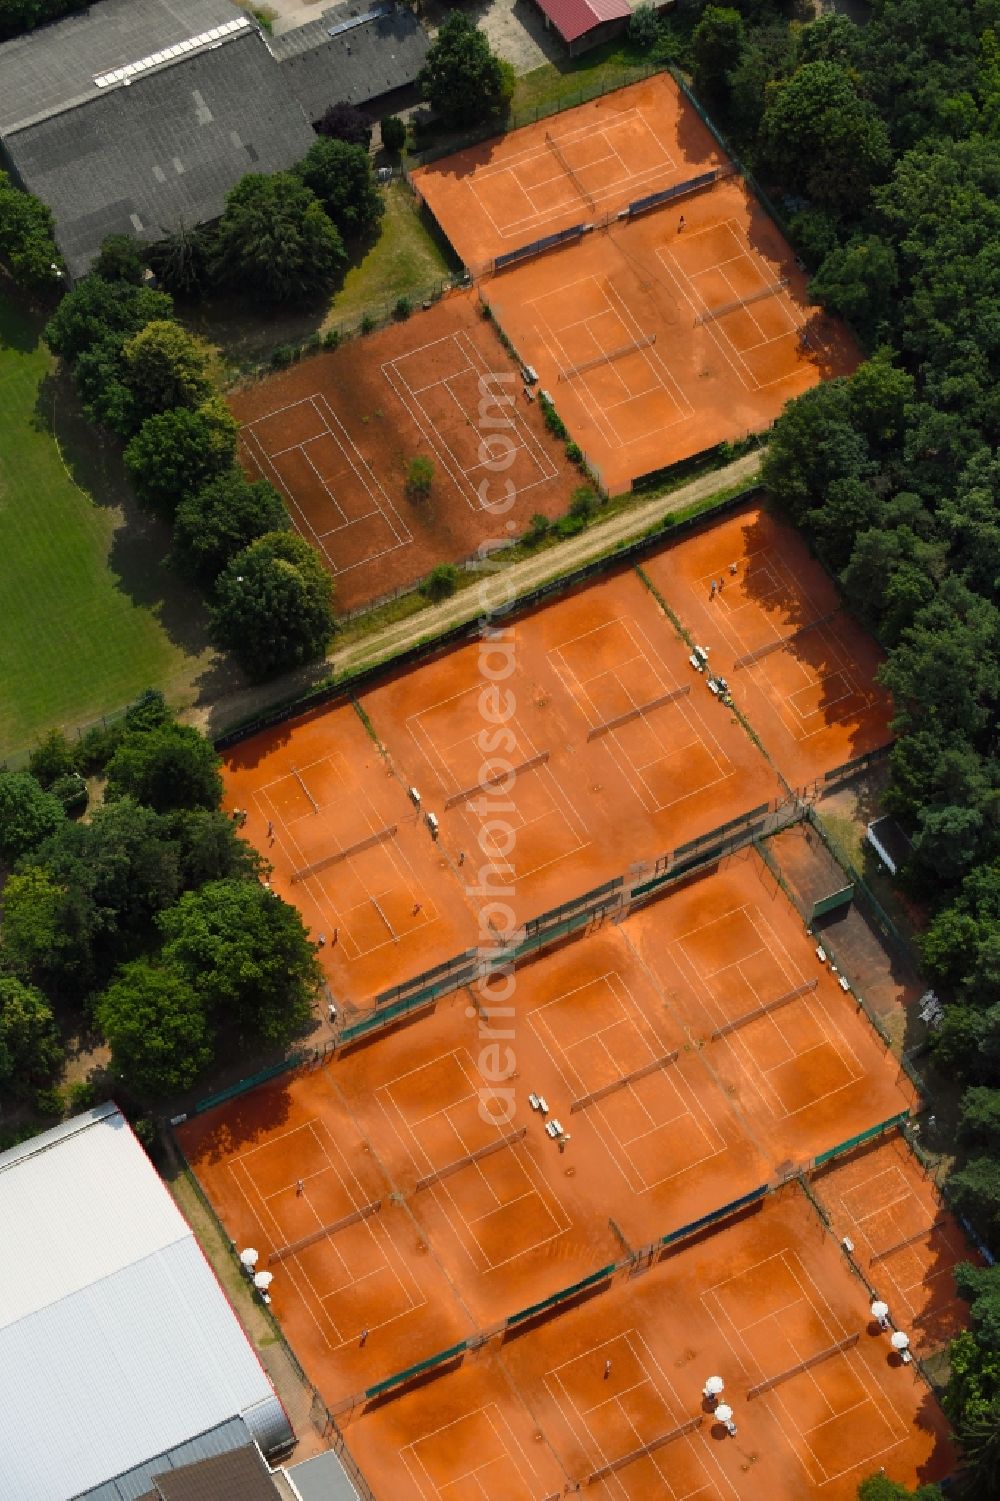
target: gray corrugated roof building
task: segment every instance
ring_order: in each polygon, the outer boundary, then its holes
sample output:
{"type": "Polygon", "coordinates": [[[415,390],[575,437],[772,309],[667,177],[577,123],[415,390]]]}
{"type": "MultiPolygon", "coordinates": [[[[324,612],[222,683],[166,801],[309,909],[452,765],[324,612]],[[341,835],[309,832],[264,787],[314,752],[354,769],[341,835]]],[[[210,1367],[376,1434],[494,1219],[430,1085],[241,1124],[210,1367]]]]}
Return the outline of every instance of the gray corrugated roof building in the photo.
{"type": "Polygon", "coordinates": [[[256,1449],[250,1445],[154,1476],[154,1489],[138,1501],[276,1501],[278,1494],[273,1480],[256,1449]]]}
{"type": "Polygon", "coordinates": [[[346,102],[359,107],[385,95],[410,87],[423,66],[429,46],[428,36],[412,12],[384,0],[363,9],[343,3],[326,10],[313,21],[274,37],[269,45],[290,88],[310,121],[316,121],[333,103],[346,102]]]}
{"type": "Polygon", "coordinates": [[[0,1155],[0,1224],[3,1228],[3,1295],[0,1299],[0,1370],[4,1378],[0,1408],[0,1496],[18,1501],[132,1501],[149,1492],[153,1475],[255,1441],[267,1455],[287,1448],[294,1439],[288,1420],[256,1355],[188,1226],[118,1109],[108,1103],[0,1155]]]}
{"type": "Polygon", "coordinates": [[[273,51],[255,23],[226,0],[103,0],[91,9],[0,44],[0,163],[54,211],[57,239],[72,278],[85,274],[106,235],[123,232],[151,242],[176,229],[214,220],[222,213],[226,194],[245,173],[287,170],[305,154],[315,137],[309,123],[334,102],[366,103],[413,81],[426,56],[427,35],[408,11],[389,11],[382,0],[376,14],[353,15],[345,5],[273,40],[273,51]]]}

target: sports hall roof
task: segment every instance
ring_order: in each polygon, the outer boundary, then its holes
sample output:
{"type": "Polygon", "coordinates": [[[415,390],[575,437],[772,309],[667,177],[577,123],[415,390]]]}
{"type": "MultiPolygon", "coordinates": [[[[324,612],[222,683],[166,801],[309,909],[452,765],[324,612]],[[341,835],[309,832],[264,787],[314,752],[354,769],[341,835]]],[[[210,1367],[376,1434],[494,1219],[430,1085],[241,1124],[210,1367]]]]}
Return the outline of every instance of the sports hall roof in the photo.
{"type": "Polygon", "coordinates": [[[189,1228],[118,1109],[108,1103],[0,1155],[0,1224],[3,1228],[3,1294],[0,1298],[0,1363],[4,1390],[0,1410],[0,1494],[22,1501],[66,1501],[96,1490],[102,1498],[136,1497],[148,1491],[150,1474],[174,1466],[173,1450],[190,1444],[188,1461],[235,1446],[234,1420],[268,1452],[292,1439],[288,1421],[259,1362],[189,1228]],[[232,1435],[209,1446],[193,1442],[213,1432],[232,1435]]]}
{"type": "Polygon", "coordinates": [[[359,107],[385,94],[413,84],[425,61],[429,46],[429,37],[411,10],[387,0],[375,0],[362,10],[346,2],[332,7],[304,25],[274,36],[268,46],[279,62],[284,79],[310,121],[318,120],[330,105],[343,101],[359,107]]]}

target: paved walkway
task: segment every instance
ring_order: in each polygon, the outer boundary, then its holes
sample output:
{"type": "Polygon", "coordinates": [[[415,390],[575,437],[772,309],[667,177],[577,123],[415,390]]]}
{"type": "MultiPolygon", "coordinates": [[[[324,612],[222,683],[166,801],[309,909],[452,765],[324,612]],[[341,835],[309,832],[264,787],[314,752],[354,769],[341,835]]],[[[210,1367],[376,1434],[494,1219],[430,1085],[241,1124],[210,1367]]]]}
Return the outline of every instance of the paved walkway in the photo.
{"type": "Polygon", "coordinates": [[[715,493],[737,486],[751,487],[759,474],[763,451],[754,451],[663,496],[626,509],[577,535],[496,573],[485,573],[479,587],[466,589],[449,599],[333,651],[325,661],[260,686],[235,690],[193,708],[185,717],[214,737],[304,693],[321,680],[347,675],[365,667],[392,660],[410,647],[474,619],[640,537],[667,516],[715,493]]]}

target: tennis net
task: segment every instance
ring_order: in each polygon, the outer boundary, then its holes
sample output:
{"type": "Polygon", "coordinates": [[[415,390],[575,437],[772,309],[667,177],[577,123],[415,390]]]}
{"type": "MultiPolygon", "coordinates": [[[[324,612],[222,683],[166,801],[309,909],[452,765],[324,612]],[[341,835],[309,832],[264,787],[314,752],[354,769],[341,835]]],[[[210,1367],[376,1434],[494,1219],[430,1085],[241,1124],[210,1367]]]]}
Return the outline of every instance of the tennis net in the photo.
{"type": "Polygon", "coordinates": [[[676,1062],[680,1052],[676,1049],[654,1059],[633,1071],[573,1101],[570,1106],[570,1114],[575,1113],[601,1101],[620,1090],[676,1062]]]}
{"type": "Polygon", "coordinates": [[[883,1261],[903,1250],[930,1236],[933,1232],[946,1226],[949,1222],[948,1216],[943,1215],[935,1219],[931,1225],[894,1243],[885,1249],[874,1253],[870,1259],[870,1264],[883,1261]]]}
{"type": "Polygon", "coordinates": [[[583,186],[574,170],[570,166],[554,137],[546,130],[545,135],[545,141],[555,156],[564,172],[568,175],[580,196],[587,202],[591,209],[596,209],[596,202],[583,186]]]}
{"type": "Polygon", "coordinates": [[[417,1181],[414,1191],[420,1191],[433,1185],[461,1170],[521,1141],[527,1133],[527,1127],[523,1126],[517,1130],[507,1134],[421,1178],[417,1181]]]}
{"type": "Polygon", "coordinates": [[[609,1461],[596,1470],[590,1473],[584,1482],[584,1486],[589,1486],[651,1454],[668,1444],[691,1433],[703,1423],[702,1414],[691,1418],[642,1445],[613,1460],[609,1461]]]}
{"type": "Polygon", "coordinates": [[[758,289],[742,298],[737,298],[713,308],[707,309],[697,315],[694,321],[696,326],[714,321],[757,302],[774,296],[786,288],[789,284],[788,278],[781,278],[758,289]]]}
{"type": "Polygon", "coordinates": [[[739,657],[733,664],[734,670],[744,668],[784,648],[810,632],[825,625],[840,612],[835,609],[789,633],[739,657]]]}
{"type": "Polygon", "coordinates": [[[519,774],[544,764],[549,760],[550,753],[547,749],[532,756],[509,769],[494,775],[477,784],[450,795],[446,798],[444,806],[447,810],[484,792],[504,781],[516,779],[519,774]]]}
{"type": "Polygon", "coordinates": [[[304,880],[334,865],[342,862],[361,852],[395,836],[398,831],[398,825],[392,823],[345,848],[334,852],[309,865],[294,871],[290,878],[293,883],[304,880]]]}
{"type": "Polygon", "coordinates": [[[642,704],[635,706],[610,720],[602,722],[588,731],[587,740],[591,741],[620,728],[632,721],[660,707],[682,698],[690,693],[690,685],[685,685],[660,695],[642,704]]]}
{"type": "Polygon", "coordinates": [[[557,380],[564,381],[574,379],[596,368],[623,358],[632,353],[648,347],[655,343],[657,335],[653,332],[596,355],[560,371],[557,380]]]}
{"type": "Polygon", "coordinates": [[[362,1221],[381,1210],[383,1201],[377,1200],[360,1207],[335,1221],[329,1222],[297,1240],[275,1250],[268,1257],[269,1264],[277,1264],[328,1237],[336,1234],[349,1226],[362,1221]]]}
{"type": "Polygon", "coordinates": [[[747,1400],[751,1400],[769,1391],[800,1373],[808,1370],[850,1349],[859,1342],[860,1334],[856,1332],[793,1366],[751,1387],[747,1392],[747,1400]]]}
{"type": "Polygon", "coordinates": [[[711,1032],[711,1040],[717,1040],[790,1003],[805,994],[815,990],[818,984],[818,978],[814,977],[774,999],[763,1003],[711,1032]]]}

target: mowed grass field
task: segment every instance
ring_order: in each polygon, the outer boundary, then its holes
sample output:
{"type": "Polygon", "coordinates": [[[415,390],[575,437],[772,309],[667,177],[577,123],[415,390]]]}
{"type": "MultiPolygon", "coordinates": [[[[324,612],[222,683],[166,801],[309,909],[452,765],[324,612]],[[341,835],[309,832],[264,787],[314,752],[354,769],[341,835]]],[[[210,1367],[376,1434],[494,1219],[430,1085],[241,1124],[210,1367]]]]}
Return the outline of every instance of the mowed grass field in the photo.
{"type": "Polygon", "coordinates": [[[30,747],[48,727],[62,725],[70,729],[120,707],[148,686],[159,686],[175,698],[189,692],[213,656],[207,646],[204,609],[197,597],[178,583],[162,561],[169,535],[137,512],[124,485],[118,458],[79,415],[65,378],[55,375],[55,363],[41,339],[42,320],[18,307],[0,290],[0,741],[0,759],[30,747]]]}

